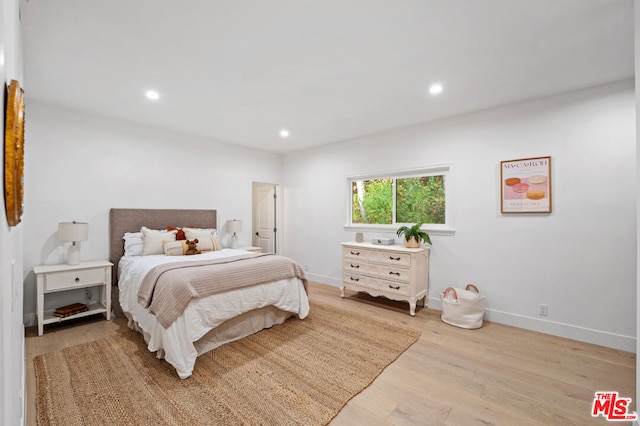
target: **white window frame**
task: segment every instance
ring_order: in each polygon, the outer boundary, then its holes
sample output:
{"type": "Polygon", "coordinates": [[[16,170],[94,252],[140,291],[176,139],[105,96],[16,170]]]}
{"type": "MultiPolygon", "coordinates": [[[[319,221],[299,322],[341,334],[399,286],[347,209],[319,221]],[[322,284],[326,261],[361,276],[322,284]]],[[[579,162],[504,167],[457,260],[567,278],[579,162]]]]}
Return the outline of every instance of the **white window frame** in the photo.
{"type": "MultiPolygon", "coordinates": [[[[431,235],[452,235],[456,232],[453,223],[454,201],[454,176],[452,164],[442,164],[440,165],[428,166],[417,168],[349,175],[345,177],[346,187],[346,224],[343,230],[351,232],[370,232],[395,233],[400,226],[405,225],[404,223],[395,223],[395,207],[393,212],[393,224],[366,224],[352,223],[352,205],[353,201],[352,192],[352,182],[360,180],[382,179],[384,178],[391,179],[441,175],[444,177],[445,197],[445,224],[425,224],[420,228],[431,235]]],[[[395,181],[394,179],[393,204],[395,206],[395,181]]]]}

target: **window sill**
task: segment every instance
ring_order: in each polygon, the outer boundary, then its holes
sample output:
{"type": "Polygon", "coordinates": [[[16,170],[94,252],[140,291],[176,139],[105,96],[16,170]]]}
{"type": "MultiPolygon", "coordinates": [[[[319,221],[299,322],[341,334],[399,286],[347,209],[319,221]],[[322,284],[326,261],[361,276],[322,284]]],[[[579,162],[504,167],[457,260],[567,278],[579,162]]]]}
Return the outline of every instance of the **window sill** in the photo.
{"type": "MultiPolygon", "coordinates": [[[[365,232],[369,233],[373,232],[378,233],[389,233],[395,235],[397,230],[401,225],[346,225],[342,228],[348,232],[365,232]]],[[[430,237],[434,235],[443,236],[450,236],[455,235],[455,229],[450,227],[434,228],[424,227],[424,225],[421,229],[428,233],[430,237]]]]}

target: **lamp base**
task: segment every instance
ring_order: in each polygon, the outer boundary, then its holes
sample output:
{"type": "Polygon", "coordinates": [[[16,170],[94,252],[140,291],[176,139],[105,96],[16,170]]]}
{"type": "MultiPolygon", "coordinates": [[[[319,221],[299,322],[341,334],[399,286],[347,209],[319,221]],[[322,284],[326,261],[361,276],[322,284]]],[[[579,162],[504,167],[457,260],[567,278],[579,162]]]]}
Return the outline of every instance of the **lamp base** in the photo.
{"type": "Polygon", "coordinates": [[[80,248],[79,244],[73,243],[73,244],[69,246],[67,254],[67,264],[70,265],[78,265],[80,262],[80,248]]]}
{"type": "Polygon", "coordinates": [[[229,246],[233,249],[237,249],[238,247],[238,238],[235,232],[231,238],[231,246],[229,246]]]}

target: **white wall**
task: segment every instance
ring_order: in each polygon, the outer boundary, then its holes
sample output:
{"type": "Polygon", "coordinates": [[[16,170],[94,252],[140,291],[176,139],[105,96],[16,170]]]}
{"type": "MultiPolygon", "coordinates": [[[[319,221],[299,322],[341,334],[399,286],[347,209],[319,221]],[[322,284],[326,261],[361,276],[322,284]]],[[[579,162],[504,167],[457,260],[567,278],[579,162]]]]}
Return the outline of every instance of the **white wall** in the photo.
{"type": "MultiPolygon", "coordinates": [[[[0,425],[17,425],[24,424],[24,331],[22,323],[22,257],[23,224],[13,227],[9,227],[6,219],[4,197],[0,197],[2,216],[0,224],[0,305],[0,425]]],[[[15,0],[1,0],[0,5],[0,74],[5,85],[14,78],[28,91],[24,86],[22,61],[23,59],[18,7],[19,2],[15,0]]],[[[3,118],[5,115],[5,97],[3,94],[0,109],[3,118]]]]}
{"type": "MultiPolygon", "coordinates": [[[[430,267],[430,306],[440,309],[439,292],[448,286],[475,283],[487,297],[488,318],[495,321],[628,350],[635,351],[636,321],[636,180],[635,105],[633,80],[618,83],[374,135],[325,147],[284,155],[286,232],[285,253],[308,267],[312,279],[339,286],[341,274],[340,243],[354,240],[354,234],[343,230],[348,209],[344,183],[347,175],[450,163],[454,166],[455,197],[454,224],[456,231],[454,236],[434,235],[430,267]],[[547,155],[552,156],[553,190],[553,214],[500,214],[499,161],[547,155]],[[548,317],[538,317],[538,304],[548,304],[548,317]]],[[[382,234],[365,234],[366,238],[382,234]]]]}
{"type": "MultiPolygon", "coordinates": [[[[32,269],[34,265],[66,262],[66,249],[57,238],[58,222],[76,220],[89,222],[89,240],[81,244],[81,260],[108,259],[108,216],[110,208],[174,208],[217,209],[219,234],[223,245],[230,243],[224,227],[226,221],[235,218],[251,223],[252,181],[281,183],[282,157],[278,155],[98,116],[30,101],[27,125],[28,150],[26,160],[24,234],[25,322],[35,325],[36,297],[36,283],[32,269]]],[[[58,293],[46,297],[45,310],[74,300],[79,294],[58,293]]],[[[239,235],[239,245],[251,245],[250,228],[239,235]]]]}

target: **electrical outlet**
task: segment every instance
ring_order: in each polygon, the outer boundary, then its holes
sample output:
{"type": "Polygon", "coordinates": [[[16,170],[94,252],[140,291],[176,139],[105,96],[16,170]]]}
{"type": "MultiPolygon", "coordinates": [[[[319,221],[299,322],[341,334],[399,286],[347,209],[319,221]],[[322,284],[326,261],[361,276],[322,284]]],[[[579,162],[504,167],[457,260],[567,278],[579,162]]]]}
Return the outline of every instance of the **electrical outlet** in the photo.
{"type": "Polygon", "coordinates": [[[542,316],[548,316],[548,305],[544,304],[540,304],[539,307],[539,315],[542,316]]]}

